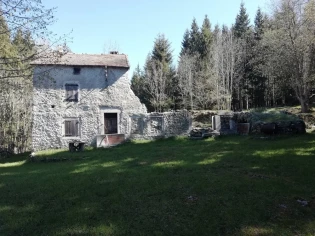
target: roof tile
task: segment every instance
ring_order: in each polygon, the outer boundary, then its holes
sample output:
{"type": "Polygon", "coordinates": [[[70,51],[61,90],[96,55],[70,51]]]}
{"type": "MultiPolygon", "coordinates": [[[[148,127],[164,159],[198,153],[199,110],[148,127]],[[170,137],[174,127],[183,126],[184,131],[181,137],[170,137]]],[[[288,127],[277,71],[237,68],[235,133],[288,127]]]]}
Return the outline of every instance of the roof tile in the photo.
{"type": "Polygon", "coordinates": [[[117,67],[128,68],[130,67],[127,55],[123,54],[78,54],[68,53],[59,58],[54,57],[42,58],[36,60],[31,63],[34,65],[55,65],[76,66],[102,66],[117,67]]]}

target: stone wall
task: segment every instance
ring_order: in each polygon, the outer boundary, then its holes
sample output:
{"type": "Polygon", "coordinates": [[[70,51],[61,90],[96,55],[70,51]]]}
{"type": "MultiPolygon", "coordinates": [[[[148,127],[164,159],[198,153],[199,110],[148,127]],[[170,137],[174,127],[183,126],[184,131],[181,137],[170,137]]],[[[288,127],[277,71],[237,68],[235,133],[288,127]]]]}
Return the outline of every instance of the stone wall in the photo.
{"type": "Polygon", "coordinates": [[[107,146],[114,145],[126,139],[153,139],[161,137],[167,137],[184,134],[188,134],[191,124],[191,115],[186,111],[158,113],[152,113],[148,114],[145,107],[134,94],[130,87],[130,82],[128,78],[127,69],[117,68],[110,68],[106,69],[101,67],[81,67],[81,72],[77,75],[73,74],[73,67],[69,66],[41,66],[35,68],[33,82],[34,86],[33,103],[33,118],[32,145],[34,151],[46,149],[59,148],[67,148],[69,142],[79,141],[86,143],[87,146],[107,146]],[[117,113],[117,135],[105,135],[104,113],[117,113]],[[65,83],[74,83],[79,85],[79,91],[78,102],[72,102],[66,101],[65,83]],[[79,133],[76,137],[66,137],[65,132],[65,120],[74,119],[77,121],[79,133]],[[97,137],[106,137],[105,142],[100,141],[101,145],[97,145],[97,137]]]}
{"type": "Polygon", "coordinates": [[[154,139],[164,137],[168,137],[180,135],[187,135],[191,128],[191,124],[192,120],[189,112],[185,110],[181,111],[173,112],[153,113],[139,115],[135,114],[131,116],[131,126],[130,139],[154,139]]]}
{"type": "Polygon", "coordinates": [[[102,67],[81,67],[81,71],[79,75],[73,75],[73,67],[69,66],[41,66],[35,68],[33,82],[34,86],[33,101],[33,119],[32,144],[34,151],[39,150],[53,148],[68,148],[68,143],[72,140],[79,140],[89,145],[95,145],[96,141],[96,135],[104,134],[104,113],[109,112],[114,112],[118,114],[118,132],[129,135],[130,115],[135,114],[146,114],[146,108],[134,94],[130,87],[130,82],[128,78],[127,69],[119,68],[108,68],[106,74],[106,69],[102,67]],[[79,133],[77,137],[73,138],[65,137],[64,132],[64,123],[66,118],[76,118],[79,123],[79,133]],[[79,85],[79,102],[66,102],[65,83],[75,83],[79,85]]]}
{"type": "Polygon", "coordinates": [[[235,133],[244,134],[290,134],[305,133],[305,129],[308,123],[306,121],[312,121],[311,116],[307,115],[308,120],[304,116],[304,122],[301,116],[302,115],[297,116],[285,111],[275,111],[270,113],[266,112],[265,113],[253,112],[246,112],[218,111],[219,112],[211,111],[193,111],[193,129],[191,133],[193,137],[209,136],[213,135],[215,130],[221,134],[237,134],[235,133]],[[212,125],[208,124],[212,121],[212,125]]]}

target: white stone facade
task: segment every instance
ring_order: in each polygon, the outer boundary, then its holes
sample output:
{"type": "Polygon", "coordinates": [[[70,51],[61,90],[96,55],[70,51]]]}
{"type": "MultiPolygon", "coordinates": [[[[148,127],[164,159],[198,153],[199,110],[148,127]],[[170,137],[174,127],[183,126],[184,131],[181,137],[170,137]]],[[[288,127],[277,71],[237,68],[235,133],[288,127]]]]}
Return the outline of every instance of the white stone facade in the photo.
{"type": "Polygon", "coordinates": [[[80,66],[80,74],[74,74],[74,66],[69,66],[57,65],[53,66],[37,65],[34,70],[34,75],[33,82],[34,86],[33,101],[33,121],[32,142],[34,151],[53,148],[67,148],[69,141],[76,140],[84,142],[88,145],[95,145],[96,139],[96,135],[104,134],[104,113],[117,113],[117,121],[118,133],[125,134],[127,138],[130,136],[131,128],[130,118],[132,114],[147,114],[146,108],[134,94],[130,87],[130,82],[128,78],[128,68],[107,67],[95,66],[80,66]],[[66,101],[66,94],[65,85],[69,83],[78,85],[78,102],[66,101]],[[65,120],[75,120],[78,125],[78,133],[76,137],[65,137],[65,120]]]}

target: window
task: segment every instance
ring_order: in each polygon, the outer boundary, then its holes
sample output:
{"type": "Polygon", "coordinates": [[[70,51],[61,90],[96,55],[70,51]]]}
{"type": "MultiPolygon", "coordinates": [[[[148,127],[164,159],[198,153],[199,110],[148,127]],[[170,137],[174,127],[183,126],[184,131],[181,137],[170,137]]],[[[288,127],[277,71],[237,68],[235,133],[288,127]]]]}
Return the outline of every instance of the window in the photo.
{"type": "Polygon", "coordinates": [[[77,75],[80,74],[81,68],[79,67],[74,67],[73,70],[73,74],[77,75]]]}
{"type": "Polygon", "coordinates": [[[77,119],[66,119],[64,122],[64,136],[67,137],[75,137],[79,136],[79,120],[77,119]]]}
{"type": "Polygon", "coordinates": [[[69,101],[78,102],[78,84],[67,84],[65,85],[66,93],[66,101],[69,101]]]}
{"type": "Polygon", "coordinates": [[[114,134],[118,133],[117,121],[118,115],[117,117],[117,113],[104,113],[104,118],[105,130],[105,134],[114,134]]]}

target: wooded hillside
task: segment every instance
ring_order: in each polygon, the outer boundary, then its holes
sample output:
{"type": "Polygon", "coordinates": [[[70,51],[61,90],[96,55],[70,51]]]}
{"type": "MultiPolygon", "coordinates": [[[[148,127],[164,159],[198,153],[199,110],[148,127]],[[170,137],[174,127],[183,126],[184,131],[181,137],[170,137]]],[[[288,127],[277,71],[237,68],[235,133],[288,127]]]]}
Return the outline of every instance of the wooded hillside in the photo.
{"type": "Polygon", "coordinates": [[[164,34],[160,34],[156,37],[152,51],[148,56],[142,70],[139,65],[132,76],[132,87],[134,91],[151,111],[160,111],[185,108],[191,110],[197,109],[240,110],[261,107],[268,107],[301,104],[301,112],[308,112],[313,94],[315,78],[315,0],[275,0],[271,10],[265,13],[258,9],[252,26],[243,2],[232,26],[225,25],[212,27],[207,15],[200,27],[194,18],[189,29],[185,30],[182,42],[182,47],[176,68],[173,63],[171,44],[164,34]]]}

